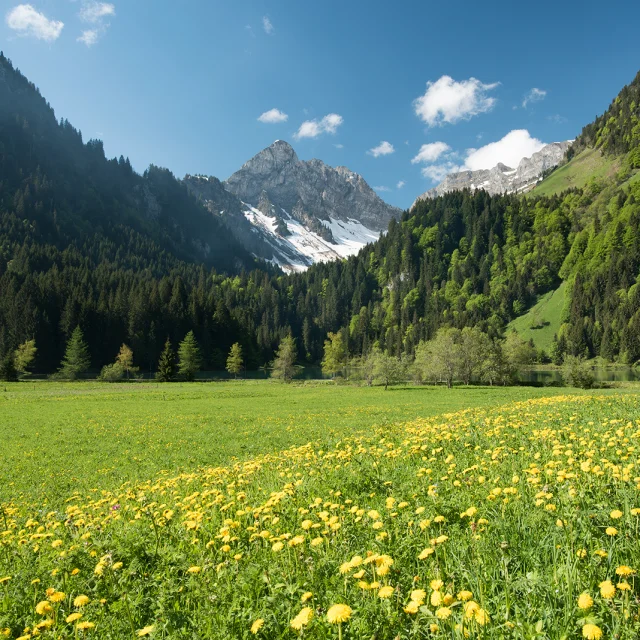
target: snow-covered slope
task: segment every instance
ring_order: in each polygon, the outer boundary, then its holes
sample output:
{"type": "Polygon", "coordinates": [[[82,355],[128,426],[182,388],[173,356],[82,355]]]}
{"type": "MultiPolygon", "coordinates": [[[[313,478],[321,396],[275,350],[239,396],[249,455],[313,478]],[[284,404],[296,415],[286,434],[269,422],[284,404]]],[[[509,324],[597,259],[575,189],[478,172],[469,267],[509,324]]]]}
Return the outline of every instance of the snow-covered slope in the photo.
{"type": "Polygon", "coordinates": [[[305,270],[314,263],[338,259],[354,255],[365,245],[378,239],[380,233],[369,229],[356,220],[345,221],[332,219],[321,222],[330,230],[333,241],[326,240],[282,209],[280,220],[275,216],[269,216],[253,206],[243,203],[245,217],[261,235],[264,241],[272,247],[273,255],[270,261],[288,272],[305,270]],[[286,235],[281,233],[282,220],[286,226],[286,235]]]}

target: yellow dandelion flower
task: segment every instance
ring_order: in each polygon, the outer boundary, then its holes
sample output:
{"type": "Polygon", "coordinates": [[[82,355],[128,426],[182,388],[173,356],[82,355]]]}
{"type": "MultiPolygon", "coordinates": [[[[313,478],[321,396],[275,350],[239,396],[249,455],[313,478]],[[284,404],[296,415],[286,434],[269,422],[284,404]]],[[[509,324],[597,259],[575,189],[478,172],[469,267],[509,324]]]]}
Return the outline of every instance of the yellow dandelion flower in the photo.
{"type": "Polygon", "coordinates": [[[485,609],[479,608],[474,612],[474,619],[476,623],[482,626],[488,623],[490,619],[488,614],[485,609]]]}
{"type": "Polygon", "coordinates": [[[443,586],[444,584],[442,580],[438,579],[435,579],[430,581],[430,588],[435,591],[439,591],[443,586]]]}
{"type": "Polygon", "coordinates": [[[622,582],[617,583],[616,587],[621,591],[627,591],[631,590],[631,586],[629,584],[626,580],[620,581],[622,582]]]}
{"type": "Polygon", "coordinates": [[[593,599],[588,592],[583,592],[578,598],[578,607],[583,610],[590,609],[593,605],[593,599]]]}
{"type": "Polygon", "coordinates": [[[611,510],[610,517],[613,519],[618,519],[622,518],[623,514],[624,513],[619,510],[613,510],[612,512],[611,510]]]}
{"type": "Polygon", "coordinates": [[[616,575],[621,576],[629,576],[634,574],[636,572],[630,567],[625,565],[621,565],[615,570],[616,575]]]}
{"type": "Polygon", "coordinates": [[[53,610],[50,603],[47,601],[42,601],[37,604],[35,609],[37,614],[40,615],[45,615],[52,612],[53,610]]]}
{"type": "Polygon", "coordinates": [[[85,595],[79,595],[73,600],[73,605],[78,608],[86,606],[90,601],[89,597],[85,595]]]}
{"type": "Polygon", "coordinates": [[[435,623],[431,623],[429,626],[429,629],[432,634],[436,634],[439,630],[439,626],[435,623]]]}
{"type": "Polygon", "coordinates": [[[426,592],[422,589],[416,589],[411,592],[410,596],[410,600],[419,603],[417,604],[422,604],[424,601],[426,597],[426,592]]]}
{"type": "Polygon", "coordinates": [[[257,635],[260,630],[263,626],[265,621],[261,618],[257,618],[253,623],[251,627],[250,631],[253,635],[257,635]]]}
{"type": "Polygon", "coordinates": [[[309,592],[305,592],[301,597],[301,602],[304,603],[308,601],[308,600],[312,598],[313,594],[312,592],[308,591],[309,592]]]}
{"type": "Polygon", "coordinates": [[[470,600],[464,604],[464,614],[467,619],[472,619],[476,613],[480,608],[479,604],[472,600],[470,600]]]}
{"type": "Polygon", "coordinates": [[[404,607],[404,612],[410,614],[415,614],[419,611],[420,603],[416,601],[412,600],[404,607]]]}
{"type": "Polygon", "coordinates": [[[450,608],[446,607],[441,607],[437,609],[435,613],[436,617],[442,620],[446,620],[447,619],[451,616],[452,612],[450,608]]]}
{"type": "Polygon", "coordinates": [[[199,574],[202,570],[203,569],[199,566],[191,566],[187,571],[188,573],[193,574],[199,574]]]}
{"type": "Polygon", "coordinates": [[[322,537],[315,537],[310,543],[311,546],[313,547],[317,547],[322,545],[324,540],[323,539],[322,537]]]}
{"type": "Polygon", "coordinates": [[[608,527],[605,529],[605,533],[609,536],[615,536],[618,534],[618,530],[614,527],[608,527]]]}
{"type": "Polygon", "coordinates": [[[279,541],[277,542],[275,542],[272,546],[272,550],[273,552],[277,552],[281,551],[284,547],[283,543],[279,541]]]}
{"type": "Polygon", "coordinates": [[[599,585],[601,596],[606,599],[610,599],[615,596],[616,590],[614,586],[611,581],[607,580],[600,583],[599,585]]]}
{"type": "Polygon", "coordinates": [[[467,590],[463,590],[459,592],[458,591],[457,598],[462,601],[465,602],[469,600],[473,597],[473,593],[467,590]]]}
{"type": "Polygon", "coordinates": [[[393,594],[395,589],[391,586],[384,586],[379,590],[377,595],[381,599],[385,599],[390,598],[393,594]]]}
{"type": "Polygon", "coordinates": [[[4,584],[11,580],[11,576],[7,576],[0,578],[0,584],[4,584]]]}
{"type": "Polygon", "coordinates": [[[345,622],[349,620],[352,614],[352,609],[348,605],[342,604],[336,604],[331,606],[327,612],[326,616],[329,623],[335,624],[339,624],[345,622]]]}
{"type": "Polygon", "coordinates": [[[435,591],[431,593],[430,601],[432,606],[437,607],[441,604],[443,599],[442,595],[439,591],[435,591]]]}
{"type": "Polygon", "coordinates": [[[154,630],[154,625],[148,625],[139,630],[138,629],[137,636],[140,637],[147,636],[151,634],[154,630]]]}
{"type": "Polygon", "coordinates": [[[436,551],[432,548],[426,548],[419,554],[418,559],[422,560],[427,558],[435,552],[436,551]]]}
{"type": "Polygon", "coordinates": [[[308,625],[313,617],[313,609],[310,607],[305,607],[291,620],[290,625],[294,630],[301,630],[304,626],[308,625]]]}
{"type": "Polygon", "coordinates": [[[602,637],[603,633],[601,628],[594,624],[589,624],[583,625],[582,632],[583,637],[587,640],[598,640],[602,637]]]}
{"type": "Polygon", "coordinates": [[[66,598],[66,594],[62,592],[57,591],[53,591],[55,592],[49,596],[49,600],[52,602],[57,603],[61,602],[66,598]]]}
{"type": "Polygon", "coordinates": [[[88,631],[94,628],[95,628],[95,624],[91,622],[87,621],[82,621],[82,622],[77,623],[76,628],[83,631],[88,631]]]}
{"type": "Polygon", "coordinates": [[[66,622],[68,623],[72,623],[78,620],[83,616],[81,615],[83,614],[75,612],[77,613],[73,613],[66,617],[66,622]]]}

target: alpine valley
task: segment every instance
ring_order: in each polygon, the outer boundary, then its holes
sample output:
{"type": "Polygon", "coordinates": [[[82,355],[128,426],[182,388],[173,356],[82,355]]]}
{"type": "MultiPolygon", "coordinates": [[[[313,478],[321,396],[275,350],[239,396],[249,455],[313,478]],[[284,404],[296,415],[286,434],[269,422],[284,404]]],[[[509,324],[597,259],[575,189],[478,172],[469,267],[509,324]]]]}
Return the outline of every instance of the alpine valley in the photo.
{"type": "Polygon", "coordinates": [[[299,363],[320,363],[327,334],[341,334],[349,357],[365,356],[373,350],[412,359],[420,342],[431,339],[441,327],[475,327],[496,341],[512,329],[536,346],[541,360],[572,354],[634,364],[640,357],[640,74],[617,95],[606,112],[584,128],[572,143],[550,145],[516,167],[500,166],[481,175],[451,176],[404,212],[384,203],[359,175],[343,167],[332,168],[317,160],[301,161],[288,143],[279,140],[259,153],[224,182],[210,176],[188,175],[182,180],[153,165],[139,176],[125,157],[106,159],[101,141],[87,141],[67,120],[59,119],[38,90],[2,54],[0,68],[0,359],[34,338],[38,348],[34,372],[55,372],[74,328],[82,327],[94,371],[111,362],[123,342],[130,346],[141,369],[153,371],[168,337],[175,345],[192,330],[201,350],[204,369],[221,370],[232,344],[240,343],[248,369],[269,363],[284,336],[293,336],[299,363]]]}

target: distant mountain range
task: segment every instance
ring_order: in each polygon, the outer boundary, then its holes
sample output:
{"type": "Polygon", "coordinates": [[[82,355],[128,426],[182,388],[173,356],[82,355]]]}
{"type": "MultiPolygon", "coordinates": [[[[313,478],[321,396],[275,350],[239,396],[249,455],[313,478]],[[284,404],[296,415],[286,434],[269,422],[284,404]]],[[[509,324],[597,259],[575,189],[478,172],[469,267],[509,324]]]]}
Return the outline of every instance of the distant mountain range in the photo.
{"type": "Polygon", "coordinates": [[[211,176],[188,175],[183,179],[188,188],[210,211],[218,216],[240,242],[255,255],[291,271],[302,271],[312,264],[355,254],[365,245],[376,240],[387,227],[392,218],[400,218],[401,210],[385,203],[371,188],[361,176],[345,167],[331,168],[319,160],[301,161],[287,142],[278,140],[248,161],[224,183],[211,176]]]}
{"type": "Polygon", "coordinates": [[[492,195],[498,195],[506,193],[520,193],[525,192],[533,188],[546,172],[559,164],[570,146],[571,141],[549,143],[530,157],[522,159],[515,169],[500,162],[490,170],[463,171],[451,173],[438,185],[421,195],[416,199],[434,198],[451,192],[468,188],[473,191],[483,189],[492,195]]]}

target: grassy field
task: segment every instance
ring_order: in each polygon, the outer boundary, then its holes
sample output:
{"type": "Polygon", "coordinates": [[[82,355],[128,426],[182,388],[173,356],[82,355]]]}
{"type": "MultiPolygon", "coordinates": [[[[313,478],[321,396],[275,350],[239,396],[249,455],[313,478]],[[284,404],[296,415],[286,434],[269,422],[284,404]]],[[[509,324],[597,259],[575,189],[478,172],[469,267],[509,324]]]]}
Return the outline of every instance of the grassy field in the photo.
{"type": "Polygon", "coordinates": [[[565,300],[566,283],[563,282],[557,289],[542,296],[535,305],[524,314],[509,323],[507,330],[514,330],[525,340],[532,339],[537,348],[542,348],[549,354],[551,350],[554,335],[559,331],[561,323],[561,315],[565,300]]]}
{"type": "Polygon", "coordinates": [[[147,480],[161,471],[172,473],[214,465],[311,442],[333,444],[342,437],[404,421],[469,407],[493,405],[550,393],[540,389],[508,388],[455,388],[413,387],[390,389],[328,385],[324,383],[285,386],[271,382],[247,381],[235,383],[153,384],[50,383],[42,382],[0,385],[0,435],[4,453],[0,458],[0,500],[46,498],[53,505],[76,491],[86,491],[96,487],[112,489],[126,481],[147,480]]]}
{"type": "Polygon", "coordinates": [[[635,575],[640,566],[640,397],[632,392],[559,393],[543,389],[368,389],[325,385],[287,386],[262,383],[174,385],[8,384],[0,405],[2,512],[0,516],[0,638],[95,638],[319,638],[395,640],[412,638],[554,640],[603,639],[636,640],[640,631],[640,585],[635,575]]]}
{"type": "Polygon", "coordinates": [[[586,149],[568,163],[557,169],[541,183],[528,194],[538,196],[546,196],[558,194],[567,189],[573,187],[579,188],[585,186],[590,179],[594,177],[602,179],[613,176],[620,167],[617,159],[608,158],[601,155],[600,151],[593,149],[586,149]]]}

